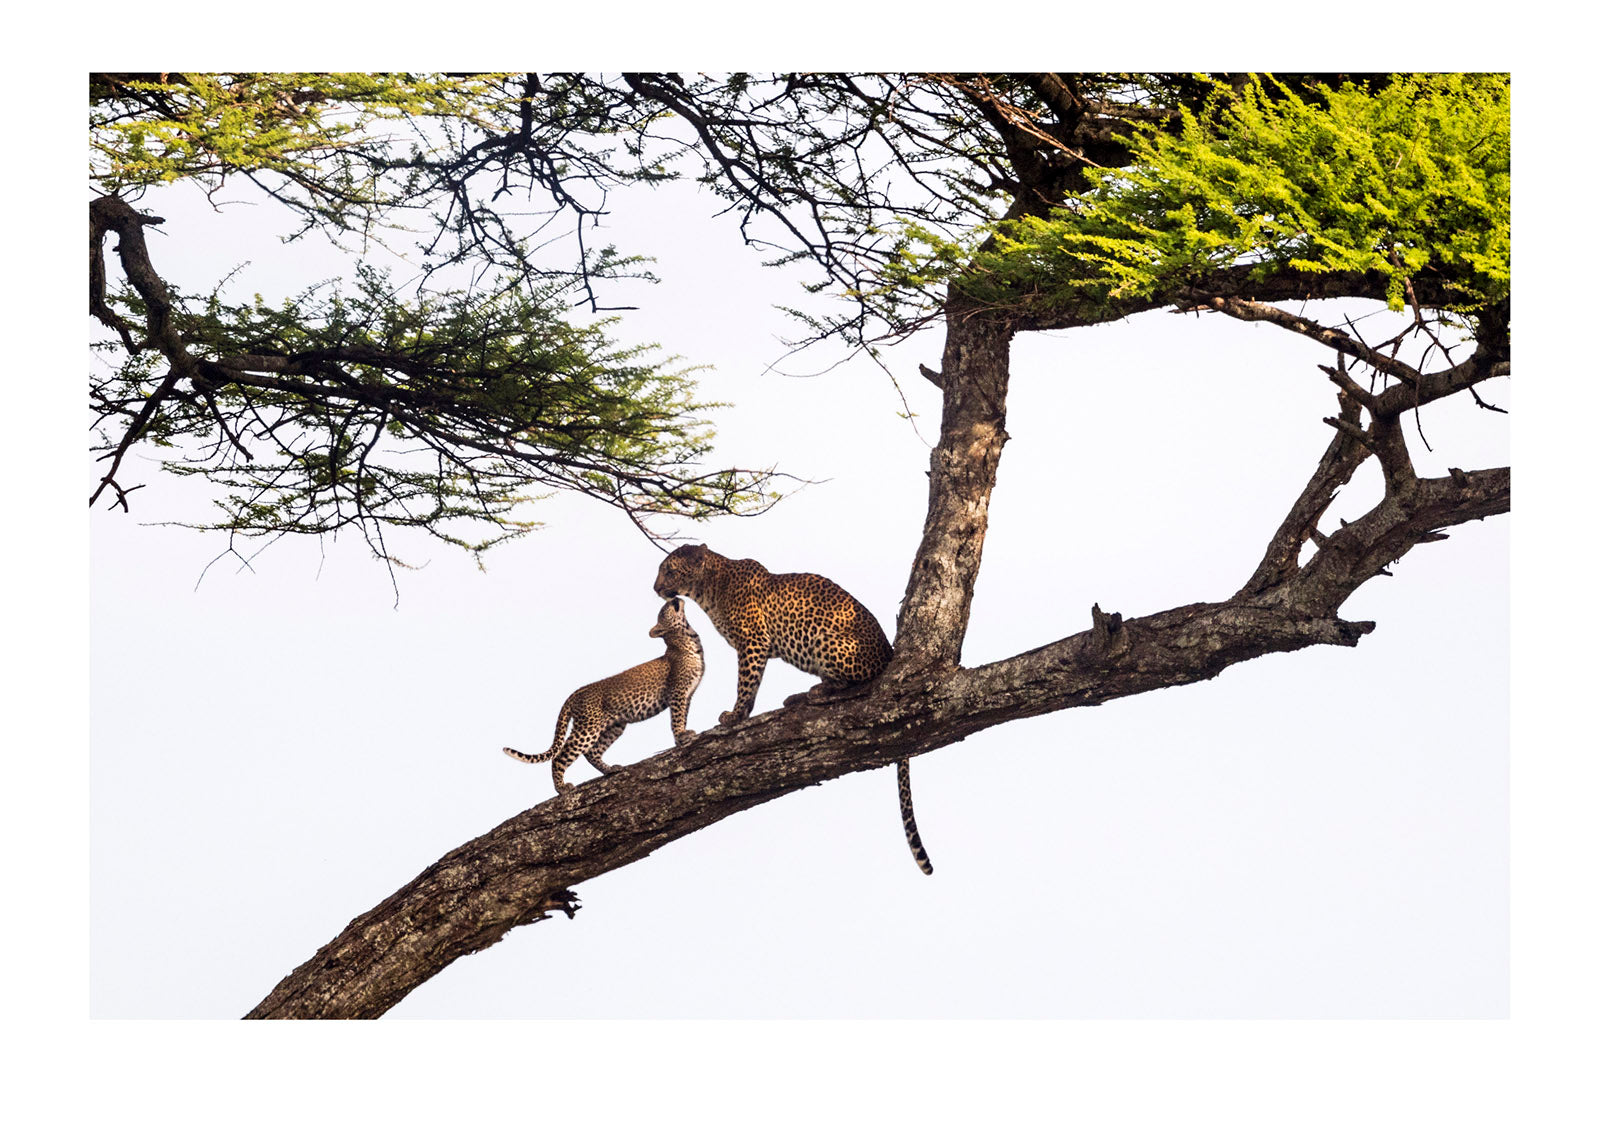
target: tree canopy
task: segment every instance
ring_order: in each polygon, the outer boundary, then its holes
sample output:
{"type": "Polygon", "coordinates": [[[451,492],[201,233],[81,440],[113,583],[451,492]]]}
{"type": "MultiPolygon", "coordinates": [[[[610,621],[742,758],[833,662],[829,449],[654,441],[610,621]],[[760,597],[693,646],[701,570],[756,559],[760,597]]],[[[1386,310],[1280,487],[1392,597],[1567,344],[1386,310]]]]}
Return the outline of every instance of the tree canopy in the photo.
{"type": "Polygon", "coordinates": [[[701,76],[266,74],[95,74],[91,90],[91,312],[118,337],[101,345],[119,362],[90,381],[104,470],[94,491],[127,506],[122,459],[137,441],[163,448],[170,472],[207,477],[218,490],[216,527],[247,535],[360,528],[380,555],[385,526],[411,526],[475,550],[527,531],[530,489],[575,489],[643,517],[752,513],[775,500],[771,469],[709,469],[711,428],[683,364],[610,340],[601,312],[607,282],[649,273],[638,258],[588,236],[616,190],[692,176],[729,203],[749,243],[812,273],[808,288],[845,302],[799,310],[813,340],[836,338],[858,347],[912,333],[951,303],[1004,312],[1015,329],[1084,325],[1171,303],[1205,303],[1238,317],[1266,317],[1242,298],[1364,294],[1416,309],[1415,335],[1455,315],[1474,331],[1490,310],[1489,354],[1500,357],[1509,291],[1509,82],[1501,75],[1326,76],[809,74],[701,76]],[[297,219],[291,241],[318,232],[362,246],[413,244],[414,278],[370,267],[278,303],[207,294],[173,294],[141,238],[152,218],[126,206],[151,186],[191,181],[215,197],[234,178],[252,181],[297,219]],[[102,243],[119,234],[122,285],[108,285],[102,243]]]}
{"type": "MultiPolygon", "coordinates": [[[[91,183],[101,194],[91,206],[91,310],[118,338],[100,344],[121,361],[90,381],[104,471],[90,502],[110,489],[125,508],[128,489],[119,482],[123,457],[137,441],[169,449],[168,471],[207,477],[219,490],[217,528],[245,535],[331,532],[356,525],[383,557],[385,527],[413,527],[477,551],[531,528],[523,505],[539,487],[579,491],[641,516],[751,512],[770,504],[769,472],[704,468],[712,433],[685,367],[648,349],[619,347],[608,335],[609,318],[579,320],[571,305],[596,284],[639,269],[608,246],[592,251],[582,245],[582,219],[596,211],[573,195],[577,182],[652,178],[648,170],[609,171],[601,143],[592,163],[562,161],[532,129],[510,136],[546,163],[528,176],[559,178],[555,216],[569,208],[579,220],[576,265],[536,264],[532,244],[552,215],[523,233],[475,196],[496,164],[494,139],[467,144],[465,132],[510,129],[532,102],[502,77],[272,74],[206,75],[95,75],[91,81],[91,183]],[[372,266],[279,302],[228,300],[223,279],[209,295],[179,295],[166,285],[146,246],[142,228],[162,222],[127,205],[151,186],[192,180],[215,197],[235,177],[255,183],[300,221],[290,240],[318,232],[367,247],[425,225],[419,274],[402,282],[372,266]],[[118,234],[123,286],[108,286],[102,246],[108,233],[118,234]],[[467,278],[462,287],[439,284],[445,274],[467,278]]],[[[539,92],[549,119],[612,133],[557,85],[539,92]]]]}

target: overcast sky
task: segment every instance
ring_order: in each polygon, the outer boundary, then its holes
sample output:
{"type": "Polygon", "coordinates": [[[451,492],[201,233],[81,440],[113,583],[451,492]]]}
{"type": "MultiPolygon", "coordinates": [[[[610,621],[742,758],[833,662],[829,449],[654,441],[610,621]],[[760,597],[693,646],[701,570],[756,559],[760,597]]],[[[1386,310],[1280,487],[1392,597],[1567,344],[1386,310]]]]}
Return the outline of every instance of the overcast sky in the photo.
{"type": "MultiPolygon", "coordinates": [[[[1356,649],[1313,649],[1246,662],[1205,683],[1002,726],[913,762],[918,819],[936,874],[919,874],[900,833],[892,769],[851,776],[745,812],[580,888],[581,913],[516,930],[491,950],[460,960],[399,1004],[392,1018],[1486,1018],[1508,1012],[1508,518],[1455,528],[1355,594],[1342,615],[1379,625],[1356,649]]],[[[505,759],[499,748],[546,749],[560,703],[577,686],[657,655],[651,585],[661,555],[621,515],[590,501],[552,498],[531,510],[546,527],[475,562],[448,546],[402,541],[398,591],[359,539],[278,541],[245,570],[218,556],[223,538],[157,524],[204,513],[204,494],[144,463],[132,516],[99,510],[92,523],[92,1015],[107,1018],[239,1017],[325,942],[448,850],[552,795],[549,769],[505,759]]],[[[1317,369],[1326,352],[1276,328],[1156,312],[1106,327],[1018,339],[1003,461],[963,660],[985,663],[1086,629],[1092,603],[1130,617],[1231,594],[1244,580],[1326,445],[1334,390],[1317,369]]],[[[939,394],[915,370],[940,358],[937,329],[885,355],[917,422],[884,372],[859,357],[807,378],[765,371],[797,328],[771,305],[795,300],[796,277],[764,267],[692,192],[619,197],[611,229],[621,248],[655,256],[662,285],[639,289],[619,334],[715,367],[700,383],[718,410],[718,464],[769,465],[816,482],[763,516],[684,530],[723,554],[833,577],[892,627],[922,523],[939,394]]],[[[236,205],[214,215],[191,189],[142,201],[167,219],[150,250],[167,279],[198,290],[246,260],[239,291],[276,298],[350,269],[350,261],[313,241],[281,246],[271,209],[236,205]]],[[[1508,421],[1457,398],[1424,409],[1419,474],[1508,463],[1508,421]]],[[[689,726],[707,730],[734,699],[734,652],[691,605],[708,657],[689,726]]],[[[671,744],[666,715],[630,727],[607,758],[630,763],[671,744]]],[[[1365,468],[1324,522],[1356,516],[1377,499],[1376,468],[1365,468]]],[[[774,661],[756,704],[764,712],[813,680],[774,661]]],[[[820,371],[842,355],[817,351],[786,366],[820,371]]],[[[1507,379],[1482,394],[1509,408],[1507,379]]]]}

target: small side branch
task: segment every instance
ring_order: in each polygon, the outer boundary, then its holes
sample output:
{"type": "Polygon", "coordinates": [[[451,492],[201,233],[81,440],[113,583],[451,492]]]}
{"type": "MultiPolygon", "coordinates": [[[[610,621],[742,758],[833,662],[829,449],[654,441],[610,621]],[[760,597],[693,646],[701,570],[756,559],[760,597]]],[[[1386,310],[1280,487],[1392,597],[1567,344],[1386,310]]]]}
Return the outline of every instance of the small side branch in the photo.
{"type": "Polygon", "coordinates": [[[1337,363],[1335,367],[1323,366],[1318,367],[1330,378],[1343,394],[1370,411],[1375,408],[1377,398],[1350,377],[1345,366],[1345,356],[1342,352],[1337,355],[1337,363]]]}
{"type": "Polygon", "coordinates": [[[1198,298],[1193,305],[1216,310],[1243,321],[1267,321],[1354,357],[1383,373],[1415,388],[1422,381],[1423,375],[1411,367],[1379,352],[1343,332],[1290,313],[1272,304],[1232,297],[1212,295],[1198,298]]]}
{"type": "Polygon", "coordinates": [[[1354,440],[1370,451],[1375,450],[1372,438],[1367,431],[1349,420],[1337,417],[1325,417],[1322,421],[1354,440]]]}
{"type": "Polygon", "coordinates": [[[1117,636],[1118,641],[1126,640],[1119,635],[1123,619],[1120,613],[1105,614],[1096,602],[1091,609],[1093,639],[1096,650],[1106,656],[1112,652],[1114,645],[1113,637],[1117,636]]]}

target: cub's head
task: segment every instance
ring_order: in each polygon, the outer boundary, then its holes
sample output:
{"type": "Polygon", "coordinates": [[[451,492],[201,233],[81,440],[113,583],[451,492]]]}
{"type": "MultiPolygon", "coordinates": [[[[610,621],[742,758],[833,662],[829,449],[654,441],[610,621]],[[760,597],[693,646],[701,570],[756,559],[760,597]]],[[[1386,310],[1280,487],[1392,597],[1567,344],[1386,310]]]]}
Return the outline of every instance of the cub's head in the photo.
{"type": "Polygon", "coordinates": [[[654,587],[656,594],[662,597],[674,597],[682,593],[693,594],[716,556],[703,545],[686,545],[673,550],[660,565],[654,587]]]}
{"type": "Polygon", "coordinates": [[[684,610],[682,598],[674,597],[664,604],[658,614],[657,623],[649,630],[649,637],[664,637],[669,631],[688,627],[688,621],[684,610]]]}

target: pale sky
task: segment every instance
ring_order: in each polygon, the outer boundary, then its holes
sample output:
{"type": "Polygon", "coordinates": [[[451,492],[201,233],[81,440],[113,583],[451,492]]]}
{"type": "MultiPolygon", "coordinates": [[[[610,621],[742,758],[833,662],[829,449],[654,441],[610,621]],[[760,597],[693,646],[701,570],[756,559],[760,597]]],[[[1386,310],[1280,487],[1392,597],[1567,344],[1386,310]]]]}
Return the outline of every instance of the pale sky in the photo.
{"type": "MultiPolygon", "coordinates": [[[[919,874],[900,835],[892,769],[850,776],[742,813],[579,888],[583,911],[528,927],[446,969],[389,1013],[392,1018],[1494,1018],[1508,1013],[1508,517],[1495,517],[1418,548],[1347,603],[1341,615],[1379,624],[1356,649],[1314,649],[1247,662],[1208,682],[1001,726],[913,761],[917,816],[936,874],[919,874]]],[[[223,560],[196,584],[223,539],[154,523],[202,513],[204,497],[141,463],[133,516],[98,511],[92,519],[91,1015],[102,1018],[238,1018],[325,942],[448,850],[553,794],[548,767],[514,763],[499,748],[546,749],[560,703],[577,686],[657,655],[651,585],[661,555],[619,514],[587,500],[552,498],[529,511],[545,528],[474,562],[451,546],[400,541],[399,598],[360,540],[277,542],[246,572],[223,560]]],[[[999,484],[964,659],[985,663],[1086,629],[1091,604],[1131,617],[1228,595],[1243,582],[1327,443],[1334,389],[1316,368],[1328,352],[1275,328],[1157,312],[1106,327],[1018,339],[999,484]]],[[[938,329],[884,355],[918,419],[919,439],[883,371],[859,358],[804,379],[763,372],[798,328],[771,306],[796,300],[795,276],[763,267],[703,198],[666,192],[616,198],[613,239],[656,260],[662,285],[639,289],[619,334],[716,367],[700,383],[719,409],[717,464],[768,464],[817,482],[762,516],[683,529],[723,554],[833,577],[892,627],[925,512],[927,444],[937,433],[938,392],[915,372],[939,360],[938,329]]],[[[141,202],[168,218],[150,252],[167,279],[198,290],[246,259],[239,292],[278,297],[350,267],[315,241],[278,245],[264,208],[207,213],[192,190],[141,202]]],[[[1457,397],[1422,412],[1432,455],[1411,437],[1419,474],[1508,463],[1508,421],[1457,397]]],[[[734,699],[734,653],[693,605],[708,660],[689,726],[707,730],[734,699]]],[[[630,763],[671,745],[667,715],[631,726],[607,758],[630,763]]],[[[774,661],[755,707],[766,712],[813,679],[774,661]]],[[[1361,513],[1377,498],[1376,468],[1366,467],[1324,522],[1361,513]]],[[[788,364],[820,370],[841,356],[819,351],[788,364]]],[[[1481,392],[1510,408],[1508,379],[1481,392]]]]}

